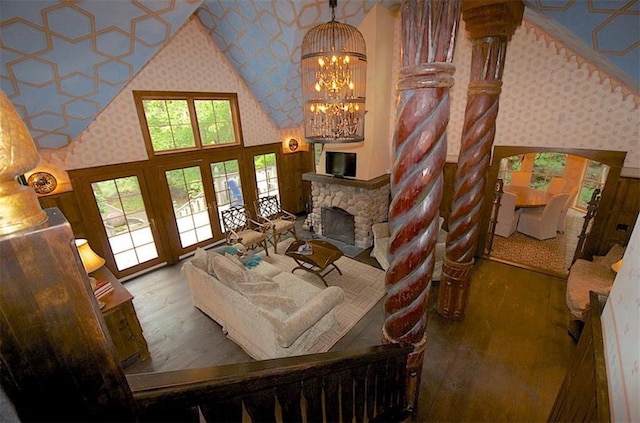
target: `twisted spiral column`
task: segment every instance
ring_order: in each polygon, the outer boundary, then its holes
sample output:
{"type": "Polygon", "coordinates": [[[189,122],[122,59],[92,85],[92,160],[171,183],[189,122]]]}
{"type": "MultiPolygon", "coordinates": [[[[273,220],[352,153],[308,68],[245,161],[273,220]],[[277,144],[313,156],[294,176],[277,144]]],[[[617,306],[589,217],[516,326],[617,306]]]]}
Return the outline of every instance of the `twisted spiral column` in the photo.
{"type": "Polygon", "coordinates": [[[408,389],[409,407],[414,408],[417,403],[419,383],[424,354],[428,299],[434,265],[434,250],[437,237],[439,210],[443,189],[443,169],[446,158],[446,129],[449,119],[449,89],[452,85],[455,67],[451,64],[460,11],[460,1],[442,0],[425,1],[405,1],[402,6],[403,44],[403,68],[400,72],[398,87],[399,93],[396,126],[393,143],[394,159],[391,176],[391,200],[389,219],[391,232],[389,250],[390,265],[386,275],[387,296],[384,303],[385,319],[383,327],[383,341],[389,343],[410,343],[415,347],[408,360],[408,389]]]}
{"type": "Polygon", "coordinates": [[[502,82],[497,80],[490,81],[474,81],[469,86],[467,107],[465,113],[461,148],[456,173],[454,192],[448,223],[445,258],[443,264],[437,310],[442,316],[450,320],[460,320],[464,318],[468,297],[474,255],[480,229],[480,223],[486,183],[486,173],[490,163],[491,150],[495,134],[495,123],[498,112],[498,103],[502,82]]]}
{"type": "Polygon", "coordinates": [[[464,19],[473,41],[471,80],[468,89],[461,144],[455,178],[454,191],[448,223],[445,258],[443,264],[437,310],[440,315],[450,320],[460,320],[464,318],[470,288],[473,260],[480,231],[480,225],[483,209],[487,173],[490,163],[492,145],[495,137],[498,108],[507,45],[511,36],[522,19],[523,4],[516,1],[494,1],[490,2],[468,2],[463,9],[464,19]]]}

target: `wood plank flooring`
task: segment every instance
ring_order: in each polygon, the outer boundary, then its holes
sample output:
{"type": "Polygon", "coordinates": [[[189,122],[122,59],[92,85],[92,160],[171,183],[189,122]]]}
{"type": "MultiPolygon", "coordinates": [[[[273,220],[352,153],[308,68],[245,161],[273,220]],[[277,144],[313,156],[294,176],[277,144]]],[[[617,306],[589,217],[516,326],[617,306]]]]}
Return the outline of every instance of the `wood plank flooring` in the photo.
{"type": "MultiPolygon", "coordinates": [[[[568,313],[564,302],[565,280],[491,261],[479,260],[474,273],[467,316],[463,322],[449,323],[442,320],[432,307],[427,327],[427,345],[421,381],[421,390],[417,421],[545,421],[569,364],[575,346],[567,334],[568,313]]],[[[189,291],[178,264],[157,270],[126,282],[126,287],[134,296],[134,304],[151,352],[151,359],[125,368],[126,373],[134,373],[203,367],[249,361],[250,357],[223,335],[218,325],[192,305],[189,291]]],[[[332,349],[337,351],[379,344],[384,317],[382,300],[332,349]]],[[[367,249],[355,259],[370,264],[377,265],[367,249]]],[[[431,300],[434,305],[437,292],[437,283],[431,300]]]]}

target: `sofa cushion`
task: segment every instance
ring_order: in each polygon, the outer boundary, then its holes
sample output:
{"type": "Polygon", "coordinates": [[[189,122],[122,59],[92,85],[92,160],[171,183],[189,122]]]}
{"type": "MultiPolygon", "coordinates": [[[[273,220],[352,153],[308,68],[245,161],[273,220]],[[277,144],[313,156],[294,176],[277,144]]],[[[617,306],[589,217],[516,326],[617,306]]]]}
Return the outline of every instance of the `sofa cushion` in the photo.
{"type": "Polygon", "coordinates": [[[258,281],[260,282],[240,283],[238,284],[240,291],[244,294],[262,294],[260,293],[273,294],[278,293],[279,289],[279,284],[275,282],[271,281],[258,281]]]}
{"type": "Polygon", "coordinates": [[[263,294],[247,294],[246,296],[252,303],[261,308],[270,311],[270,312],[279,311],[276,315],[279,319],[285,318],[294,312],[297,308],[297,307],[293,299],[284,295],[278,295],[261,293],[263,294]]]}

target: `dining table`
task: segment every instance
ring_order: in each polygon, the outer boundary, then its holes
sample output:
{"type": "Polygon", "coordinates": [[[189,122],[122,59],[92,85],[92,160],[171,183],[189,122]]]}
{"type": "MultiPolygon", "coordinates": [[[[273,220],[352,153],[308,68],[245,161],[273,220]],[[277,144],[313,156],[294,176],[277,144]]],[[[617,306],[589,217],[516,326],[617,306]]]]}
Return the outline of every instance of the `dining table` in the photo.
{"type": "Polygon", "coordinates": [[[527,208],[544,207],[553,196],[553,194],[530,187],[506,185],[503,188],[504,191],[516,195],[515,206],[517,208],[527,208]]]}

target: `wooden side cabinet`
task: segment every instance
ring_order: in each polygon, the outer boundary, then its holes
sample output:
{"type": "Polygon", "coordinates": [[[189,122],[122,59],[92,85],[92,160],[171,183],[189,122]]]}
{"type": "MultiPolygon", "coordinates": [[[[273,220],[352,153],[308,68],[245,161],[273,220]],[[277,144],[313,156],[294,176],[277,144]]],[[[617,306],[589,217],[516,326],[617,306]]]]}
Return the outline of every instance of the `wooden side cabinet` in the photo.
{"type": "Polygon", "coordinates": [[[123,367],[134,363],[140,360],[144,360],[150,357],[147,343],[143,335],[141,326],[132,302],[133,297],[105,266],[104,266],[91,274],[95,279],[109,281],[115,289],[99,299],[106,304],[102,310],[101,310],[118,355],[118,357],[123,367]]]}

